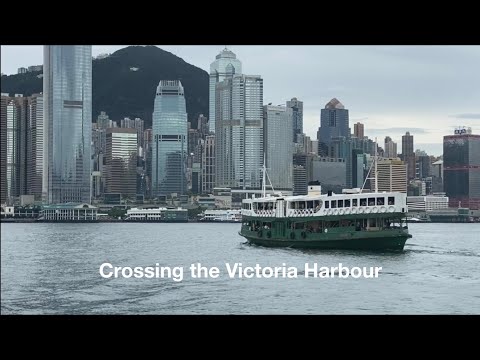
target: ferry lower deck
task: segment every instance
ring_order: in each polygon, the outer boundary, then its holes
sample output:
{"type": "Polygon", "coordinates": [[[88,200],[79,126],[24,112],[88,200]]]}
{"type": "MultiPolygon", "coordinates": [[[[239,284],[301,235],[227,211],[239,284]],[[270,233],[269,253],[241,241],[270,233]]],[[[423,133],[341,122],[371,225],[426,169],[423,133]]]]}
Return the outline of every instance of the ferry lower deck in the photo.
{"type": "Polygon", "coordinates": [[[408,226],[403,214],[371,214],[367,217],[360,215],[298,218],[264,218],[243,216],[241,234],[250,242],[262,246],[303,248],[342,249],[370,249],[374,250],[381,249],[402,250],[407,239],[411,237],[408,233],[408,226]]]}

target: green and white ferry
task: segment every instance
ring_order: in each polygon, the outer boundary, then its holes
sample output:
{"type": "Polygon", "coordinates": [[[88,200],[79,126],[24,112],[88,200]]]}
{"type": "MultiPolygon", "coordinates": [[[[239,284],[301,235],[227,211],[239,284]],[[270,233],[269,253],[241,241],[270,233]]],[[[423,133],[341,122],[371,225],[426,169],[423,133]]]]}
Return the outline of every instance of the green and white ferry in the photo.
{"type": "MultiPolygon", "coordinates": [[[[249,243],[270,247],[312,248],[323,249],[403,250],[406,241],[413,236],[409,234],[406,219],[407,209],[406,194],[398,192],[364,192],[362,188],[343,190],[341,195],[330,192],[321,195],[321,185],[317,182],[309,183],[308,188],[308,195],[296,196],[284,196],[280,193],[266,194],[264,181],[262,197],[242,200],[242,226],[239,234],[247,239],[249,243]]],[[[263,172],[265,180],[266,171],[264,166],[263,172]]],[[[375,179],[375,190],[378,184],[375,179]]]]}

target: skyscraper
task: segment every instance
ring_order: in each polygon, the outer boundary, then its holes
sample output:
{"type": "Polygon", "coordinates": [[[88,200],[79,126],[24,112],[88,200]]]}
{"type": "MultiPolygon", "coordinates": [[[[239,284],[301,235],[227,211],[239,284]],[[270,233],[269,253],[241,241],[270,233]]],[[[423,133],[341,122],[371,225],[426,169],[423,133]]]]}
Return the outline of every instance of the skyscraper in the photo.
{"type": "Polygon", "coordinates": [[[454,135],[450,135],[444,136],[443,147],[443,165],[444,187],[446,194],[449,198],[449,207],[466,207],[477,210],[480,209],[480,135],[476,135],[472,134],[470,129],[456,129],[454,135]]]}
{"type": "Polygon", "coordinates": [[[152,119],[153,140],[152,153],[152,188],[153,196],[168,195],[175,193],[182,195],[186,193],[187,189],[186,171],[187,149],[187,119],[186,104],[184,94],[184,88],[179,80],[161,80],[157,88],[152,119]]]}
{"type": "Polygon", "coordinates": [[[27,194],[34,195],[35,200],[41,201],[42,197],[43,158],[43,148],[44,136],[43,132],[44,128],[43,115],[43,94],[35,94],[26,99],[28,100],[27,116],[27,194]]]}
{"type": "Polygon", "coordinates": [[[216,60],[210,64],[210,70],[209,100],[209,126],[210,132],[214,133],[216,128],[216,85],[224,80],[228,77],[232,77],[235,74],[242,74],[242,65],[233,52],[226,48],[216,56],[216,60]]]}
{"type": "Polygon", "coordinates": [[[351,131],[349,127],[349,116],[348,111],[341,102],[339,102],[335,97],[326,104],[325,108],[321,110],[321,115],[320,126],[317,135],[319,150],[318,152],[320,156],[333,156],[329,152],[328,148],[333,137],[341,137],[350,138],[351,131]]]}
{"type": "Polygon", "coordinates": [[[24,98],[22,94],[17,94],[13,97],[9,97],[8,94],[2,94],[1,100],[2,146],[1,152],[2,156],[1,166],[2,168],[2,201],[12,205],[16,198],[21,195],[27,194],[27,124],[27,98],[24,98]]]}
{"type": "Polygon", "coordinates": [[[121,120],[120,125],[121,128],[132,128],[136,129],[137,133],[137,145],[139,152],[139,157],[140,155],[140,148],[143,154],[143,146],[144,142],[143,138],[144,134],[144,122],[143,120],[139,118],[131,119],[127,117],[125,117],[125,118],[121,120]]]}
{"type": "MultiPolygon", "coordinates": [[[[406,166],[401,160],[387,159],[383,159],[378,161],[377,165],[378,187],[377,191],[381,192],[383,191],[390,192],[396,191],[398,192],[407,193],[407,179],[406,166]]],[[[374,188],[374,181],[371,181],[371,185],[372,191],[374,188]]]]}
{"type": "Polygon", "coordinates": [[[237,189],[260,189],[262,183],[261,168],[263,164],[263,80],[260,76],[252,75],[234,75],[217,84],[216,93],[216,121],[215,142],[216,184],[220,187],[229,187],[237,189]]]}
{"type": "Polygon", "coordinates": [[[137,187],[137,176],[136,172],[137,158],[137,130],[133,128],[108,128],[106,131],[106,183],[106,193],[120,193],[124,197],[135,198],[137,187]]]}
{"type": "Polygon", "coordinates": [[[207,135],[202,143],[202,160],[201,165],[202,175],[201,184],[202,188],[201,193],[205,194],[212,193],[215,186],[215,173],[215,135],[207,135]]]}
{"type": "Polygon", "coordinates": [[[295,165],[293,169],[293,195],[306,195],[308,192],[308,187],[306,170],[303,166],[299,165],[295,165]]]}
{"type": "Polygon", "coordinates": [[[392,141],[391,137],[387,136],[386,135],[384,142],[385,150],[384,157],[389,158],[396,158],[397,156],[397,145],[396,143],[392,141]]]}
{"type": "Polygon", "coordinates": [[[289,101],[287,101],[286,105],[287,107],[292,109],[292,118],[293,138],[293,142],[297,142],[297,134],[302,134],[303,132],[303,102],[298,100],[295,96],[294,98],[293,98],[289,101]]]}
{"type": "Polygon", "coordinates": [[[46,45],[44,49],[44,73],[43,79],[44,111],[43,115],[44,123],[43,187],[42,194],[44,201],[48,203],[83,202],[90,203],[91,193],[91,143],[92,121],[92,49],[90,45],[46,45]]]}
{"type": "Polygon", "coordinates": [[[290,137],[291,133],[293,118],[293,112],[291,107],[265,105],[264,110],[263,127],[264,135],[263,140],[266,165],[271,183],[275,190],[287,190],[291,191],[293,186],[293,144],[290,137]]]}
{"type": "Polygon", "coordinates": [[[7,185],[7,118],[6,116],[8,100],[8,94],[2,92],[0,99],[0,206],[6,203],[8,198],[7,185]]]}
{"type": "Polygon", "coordinates": [[[413,136],[407,131],[406,134],[402,136],[402,160],[406,163],[407,167],[407,177],[410,181],[410,179],[414,179],[416,174],[415,167],[414,139],[413,136]]]}
{"type": "Polygon", "coordinates": [[[364,124],[359,122],[358,121],[355,125],[354,123],[354,136],[361,139],[362,138],[364,137],[364,124]]]}

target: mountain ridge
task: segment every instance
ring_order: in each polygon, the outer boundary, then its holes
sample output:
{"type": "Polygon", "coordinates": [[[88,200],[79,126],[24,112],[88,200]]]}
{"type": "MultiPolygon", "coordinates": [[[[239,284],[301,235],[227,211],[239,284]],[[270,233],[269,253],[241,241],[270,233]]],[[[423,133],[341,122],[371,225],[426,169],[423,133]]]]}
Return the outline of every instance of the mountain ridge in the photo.
{"type": "MultiPolygon", "coordinates": [[[[94,123],[101,111],[105,111],[112,120],[120,120],[126,117],[134,118],[138,117],[144,119],[146,128],[151,127],[151,123],[156,89],[160,80],[180,80],[185,90],[186,106],[189,121],[196,127],[197,119],[200,113],[208,117],[209,76],[206,71],[186,62],[181,58],[158,47],[149,45],[150,46],[129,46],[118,50],[106,57],[94,59],[92,61],[92,119],[94,123]]],[[[27,96],[43,91],[43,79],[37,76],[42,72],[30,72],[30,73],[2,76],[1,87],[1,93],[20,94],[27,96]]]]}

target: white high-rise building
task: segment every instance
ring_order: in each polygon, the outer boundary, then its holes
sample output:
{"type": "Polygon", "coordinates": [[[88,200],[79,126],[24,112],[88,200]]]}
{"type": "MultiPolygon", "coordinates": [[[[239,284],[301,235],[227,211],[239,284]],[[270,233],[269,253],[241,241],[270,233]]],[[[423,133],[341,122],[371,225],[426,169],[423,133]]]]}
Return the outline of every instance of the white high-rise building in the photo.
{"type": "Polygon", "coordinates": [[[210,64],[210,70],[209,100],[209,130],[211,133],[215,132],[216,124],[215,126],[216,112],[216,85],[224,80],[228,77],[232,77],[235,74],[242,74],[242,65],[233,52],[226,48],[216,56],[216,60],[210,64]]]}
{"type": "Polygon", "coordinates": [[[216,91],[216,118],[215,143],[216,183],[218,187],[228,187],[238,189],[260,189],[262,180],[261,169],[263,162],[263,79],[256,75],[234,75],[217,84],[216,91]]]}

